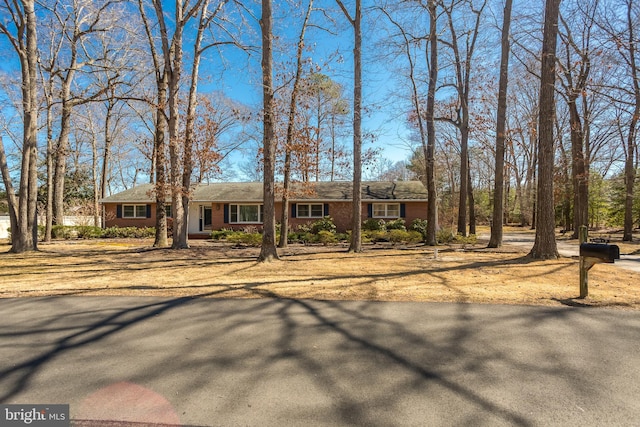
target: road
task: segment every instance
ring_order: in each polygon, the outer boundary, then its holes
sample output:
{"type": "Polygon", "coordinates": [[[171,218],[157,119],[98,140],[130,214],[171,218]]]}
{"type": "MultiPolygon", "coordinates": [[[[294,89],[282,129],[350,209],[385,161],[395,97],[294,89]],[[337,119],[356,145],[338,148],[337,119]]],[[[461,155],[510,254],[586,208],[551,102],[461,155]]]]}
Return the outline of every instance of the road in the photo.
{"type": "MultiPolygon", "coordinates": [[[[532,249],[535,239],[535,234],[513,233],[504,233],[503,238],[503,243],[514,245],[529,249],[532,249]]],[[[579,257],[579,244],[577,240],[558,240],[557,245],[558,251],[561,256],[570,257],[579,257]]],[[[621,268],[638,272],[640,272],[640,255],[621,254],[620,260],[615,261],[615,265],[621,268]]],[[[488,240],[490,236],[487,234],[481,234],[478,238],[488,240]]]]}
{"type": "Polygon", "coordinates": [[[640,312],[621,310],[456,304],[312,301],[289,299],[235,300],[75,296],[0,300],[0,403],[69,403],[74,426],[153,426],[181,424],[187,426],[569,426],[638,426],[640,415],[640,312]]]}

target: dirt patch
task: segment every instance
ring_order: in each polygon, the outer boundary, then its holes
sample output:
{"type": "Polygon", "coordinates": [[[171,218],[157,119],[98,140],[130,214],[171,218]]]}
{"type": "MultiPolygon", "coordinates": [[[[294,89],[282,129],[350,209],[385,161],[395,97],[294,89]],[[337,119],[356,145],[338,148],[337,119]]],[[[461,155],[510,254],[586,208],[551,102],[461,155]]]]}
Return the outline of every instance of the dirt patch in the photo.
{"type": "Polygon", "coordinates": [[[564,305],[610,307],[640,309],[640,274],[620,269],[614,265],[598,264],[589,273],[589,298],[577,299],[579,292],[578,259],[567,258],[551,261],[533,261],[526,257],[527,250],[506,244],[501,250],[486,249],[484,242],[469,246],[442,246],[435,248],[422,246],[400,247],[368,244],[362,254],[347,254],[345,246],[294,246],[280,251],[282,260],[264,264],[256,263],[259,248],[239,248],[207,241],[192,241],[192,248],[186,250],[154,249],[148,240],[99,240],[58,242],[40,245],[40,252],[23,255],[0,253],[0,298],[60,295],[108,295],[231,298],[305,298],[329,300],[424,301],[544,305],[564,305]]]}

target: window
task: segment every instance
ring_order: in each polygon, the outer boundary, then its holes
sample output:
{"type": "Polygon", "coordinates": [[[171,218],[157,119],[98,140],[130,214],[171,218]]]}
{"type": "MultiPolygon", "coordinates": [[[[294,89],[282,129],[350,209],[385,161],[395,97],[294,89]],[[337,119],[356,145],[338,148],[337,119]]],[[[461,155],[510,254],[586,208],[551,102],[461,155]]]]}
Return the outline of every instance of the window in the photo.
{"type": "Polygon", "coordinates": [[[396,203],[377,203],[373,205],[373,218],[400,218],[400,204],[396,203]]]}
{"type": "Polygon", "coordinates": [[[324,213],[324,204],[297,204],[297,212],[296,216],[300,218],[322,218],[324,213]]]}
{"type": "Polygon", "coordinates": [[[229,206],[230,212],[230,223],[262,223],[263,205],[241,205],[233,204],[229,206]]]}
{"type": "Polygon", "coordinates": [[[147,205],[123,205],[122,208],[123,218],[147,218],[147,205]]]}
{"type": "Polygon", "coordinates": [[[168,218],[172,218],[172,206],[171,204],[167,204],[166,206],[165,204],[165,210],[167,219],[168,218]]]}

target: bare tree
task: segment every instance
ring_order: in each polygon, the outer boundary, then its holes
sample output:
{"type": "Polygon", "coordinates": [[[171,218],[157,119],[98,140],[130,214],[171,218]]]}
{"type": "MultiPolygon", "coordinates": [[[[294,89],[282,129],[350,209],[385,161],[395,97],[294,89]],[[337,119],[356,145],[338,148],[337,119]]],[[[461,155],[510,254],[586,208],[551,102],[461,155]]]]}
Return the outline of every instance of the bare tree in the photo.
{"type": "Polygon", "coordinates": [[[509,40],[512,6],[512,0],[506,0],[503,15],[503,21],[501,41],[501,56],[497,112],[495,159],[495,173],[492,222],[491,227],[491,234],[488,246],[490,248],[497,248],[502,245],[504,212],[504,180],[505,144],[508,77],[510,45],[509,40]]]}
{"type": "Polygon", "coordinates": [[[482,0],[478,8],[474,5],[473,1],[467,2],[452,1],[449,5],[444,8],[447,19],[450,38],[446,40],[441,38],[439,42],[452,50],[454,60],[455,78],[454,88],[457,94],[457,104],[455,109],[456,117],[450,117],[445,120],[453,125],[460,131],[460,151],[461,155],[460,170],[460,185],[458,223],[457,230],[459,234],[466,236],[467,214],[467,202],[471,193],[469,172],[468,168],[469,162],[468,148],[470,127],[469,121],[470,115],[470,86],[473,58],[479,33],[482,15],[484,9],[486,5],[486,0],[482,0]],[[473,20],[472,27],[464,30],[463,35],[458,34],[456,13],[462,13],[459,9],[461,4],[468,3],[473,20]],[[464,40],[464,46],[460,46],[462,40],[464,40]]]}
{"type": "Polygon", "coordinates": [[[258,259],[260,263],[279,259],[276,244],[275,186],[275,161],[276,141],[274,109],[273,66],[273,29],[271,0],[262,0],[262,17],[260,21],[262,38],[262,70],[263,92],[263,159],[264,170],[263,181],[264,212],[263,221],[263,237],[260,254],[258,259]]]}
{"type": "Polygon", "coordinates": [[[588,127],[589,106],[586,100],[586,92],[590,77],[591,65],[591,36],[597,3],[591,6],[586,2],[576,11],[569,11],[569,15],[579,20],[578,26],[570,22],[560,14],[561,29],[559,34],[563,44],[564,56],[557,61],[561,77],[560,82],[563,89],[561,93],[567,104],[569,112],[569,126],[571,138],[571,179],[573,186],[573,238],[578,238],[579,227],[588,225],[589,177],[589,163],[588,154],[589,150],[588,127]],[[574,27],[582,28],[582,33],[574,34],[574,27]]]}
{"type": "Polygon", "coordinates": [[[21,70],[23,127],[20,181],[17,196],[10,174],[4,147],[4,142],[0,139],[0,168],[7,195],[12,236],[11,252],[18,253],[37,250],[37,160],[37,135],[38,105],[37,60],[38,56],[36,27],[37,21],[34,0],[25,0],[18,2],[3,0],[0,12],[9,19],[0,21],[0,33],[6,37],[18,56],[21,70]]]}
{"type": "MultiPolygon", "coordinates": [[[[611,9],[605,10],[599,24],[621,59],[625,77],[617,90],[626,101],[617,100],[623,107],[628,118],[624,137],[624,179],[625,189],[623,241],[632,241],[634,221],[633,217],[634,197],[638,150],[637,138],[640,119],[640,58],[638,58],[638,47],[640,42],[637,31],[640,18],[640,4],[635,0],[622,0],[618,2],[606,3],[611,9]]],[[[609,90],[614,88],[604,88],[609,90]]]]}
{"type": "Polygon", "coordinates": [[[288,239],[289,202],[289,198],[291,174],[291,149],[294,142],[294,135],[296,121],[297,103],[303,71],[303,55],[305,35],[313,7],[313,0],[310,0],[307,9],[300,32],[297,45],[296,56],[296,69],[294,77],[293,86],[291,91],[287,124],[286,139],[284,143],[285,155],[282,200],[281,231],[280,240],[278,246],[282,248],[286,247],[288,239]]]}
{"type": "Polygon", "coordinates": [[[361,230],[362,216],[362,121],[362,36],[361,28],[362,16],[361,0],[355,0],[355,12],[353,18],[341,0],[335,0],[354,29],[354,79],[353,120],[353,159],[354,163],[353,184],[352,221],[352,231],[349,252],[362,252],[362,234],[361,230]]]}
{"type": "Polygon", "coordinates": [[[561,0],[546,0],[543,36],[540,91],[539,136],[538,157],[539,161],[538,168],[537,209],[537,222],[534,246],[528,255],[535,259],[555,259],[559,258],[555,237],[555,217],[553,195],[554,152],[555,91],[556,67],[556,54],[559,8],[561,0]]]}

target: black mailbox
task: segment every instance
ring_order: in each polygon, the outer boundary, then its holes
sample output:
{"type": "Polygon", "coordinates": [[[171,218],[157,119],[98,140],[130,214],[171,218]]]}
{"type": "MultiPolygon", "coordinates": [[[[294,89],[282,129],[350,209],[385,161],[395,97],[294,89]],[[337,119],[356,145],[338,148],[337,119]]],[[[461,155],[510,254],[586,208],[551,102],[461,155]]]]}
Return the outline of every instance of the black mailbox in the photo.
{"type": "Polygon", "coordinates": [[[593,243],[582,243],[580,246],[580,257],[589,257],[598,259],[602,262],[609,263],[614,263],[614,260],[620,259],[620,253],[618,245],[613,245],[593,243]]]}

